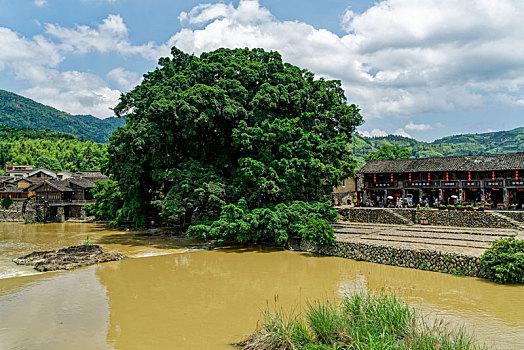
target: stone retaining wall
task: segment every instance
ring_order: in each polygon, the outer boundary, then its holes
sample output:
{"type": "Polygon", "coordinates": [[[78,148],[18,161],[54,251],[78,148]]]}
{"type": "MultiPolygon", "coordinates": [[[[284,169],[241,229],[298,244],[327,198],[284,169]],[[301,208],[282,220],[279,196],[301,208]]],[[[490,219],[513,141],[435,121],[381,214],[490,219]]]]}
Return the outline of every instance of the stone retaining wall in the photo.
{"type": "Polygon", "coordinates": [[[479,258],[455,253],[446,253],[424,249],[411,249],[351,242],[339,242],[334,246],[319,246],[311,242],[304,240],[289,243],[289,249],[296,250],[306,251],[324,255],[334,256],[389,265],[419,269],[423,270],[477,277],[484,277],[484,274],[479,265],[479,258]]]}
{"type": "MultiPolygon", "coordinates": [[[[420,223],[422,217],[428,219],[429,225],[444,226],[469,227],[486,228],[501,228],[516,229],[520,228],[512,222],[501,217],[494,215],[489,212],[485,212],[425,209],[400,209],[360,208],[345,208],[338,211],[343,220],[355,222],[393,224],[405,224],[390,212],[394,212],[416,224],[420,223]]],[[[523,215],[521,218],[524,223],[524,213],[518,213],[523,215]]],[[[500,214],[507,215],[507,211],[500,214]]],[[[513,217],[514,220],[519,220],[513,217]]]]}
{"type": "Polygon", "coordinates": [[[394,215],[390,212],[384,209],[355,208],[344,208],[337,211],[344,221],[371,223],[394,224],[405,224],[405,221],[398,217],[394,215]]]}
{"type": "Polygon", "coordinates": [[[1,206],[0,207],[0,222],[23,222],[24,220],[22,216],[22,211],[23,201],[14,201],[11,206],[7,210],[1,206]]]}
{"type": "Polygon", "coordinates": [[[511,218],[514,220],[524,223],[524,212],[522,211],[501,211],[500,214],[502,214],[511,218]]]}

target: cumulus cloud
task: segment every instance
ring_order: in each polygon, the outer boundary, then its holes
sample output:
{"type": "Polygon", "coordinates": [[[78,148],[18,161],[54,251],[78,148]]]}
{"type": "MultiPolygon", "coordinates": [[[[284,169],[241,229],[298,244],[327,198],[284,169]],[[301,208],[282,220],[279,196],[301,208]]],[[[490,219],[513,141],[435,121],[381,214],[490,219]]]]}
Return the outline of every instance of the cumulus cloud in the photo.
{"type": "Polygon", "coordinates": [[[411,138],[413,137],[402,128],[400,128],[398,129],[393,132],[393,135],[403,136],[404,137],[411,138]]]}
{"type": "Polygon", "coordinates": [[[155,60],[163,55],[167,55],[170,51],[163,45],[157,45],[152,42],[142,45],[135,45],[131,44],[128,38],[128,30],[121,16],[111,14],[94,28],[86,25],[78,25],[74,28],[66,28],[56,24],[45,24],[47,34],[59,40],[62,46],[62,49],[79,54],[83,54],[94,51],[102,53],[115,52],[125,55],[139,55],[147,59],[155,60]]]}
{"type": "Polygon", "coordinates": [[[358,134],[365,137],[384,137],[388,136],[388,133],[380,129],[374,129],[370,132],[366,131],[358,131],[358,134]]]}
{"type": "Polygon", "coordinates": [[[118,67],[108,72],[107,77],[112,80],[116,82],[120,88],[126,91],[129,91],[141,82],[141,79],[137,73],[126,70],[122,67],[118,67]]]}
{"type": "Polygon", "coordinates": [[[47,4],[47,1],[45,0],[34,0],[34,4],[39,7],[42,7],[47,4]]]}
{"type": "MultiPolygon", "coordinates": [[[[69,28],[56,24],[44,24],[45,32],[32,38],[24,38],[7,28],[0,28],[0,70],[8,69],[21,79],[36,81],[39,74],[26,67],[29,62],[48,72],[55,70],[68,55],[81,55],[94,52],[136,56],[155,61],[162,56],[168,56],[171,46],[176,46],[186,52],[198,54],[221,47],[262,47],[268,50],[278,50],[286,61],[308,69],[321,76],[340,79],[350,103],[358,103],[367,118],[394,117],[409,117],[412,121],[398,130],[398,134],[407,135],[406,130],[427,130],[427,124],[418,123],[414,116],[426,113],[440,113],[481,108],[493,102],[524,106],[524,27],[521,23],[524,16],[524,2],[517,0],[447,0],[445,6],[438,0],[384,0],[375,3],[364,12],[358,13],[349,8],[340,15],[341,25],[347,32],[342,35],[298,21],[281,21],[255,0],[240,0],[237,6],[225,3],[200,4],[178,16],[184,28],[173,34],[167,42],[136,45],[130,42],[128,29],[121,15],[113,14],[93,26],[79,25],[69,28]]],[[[121,89],[131,88],[135,76],[117,68],[104,77],[115,81],[121,89]]],[[[100,101],[110,99],[113,94],[112,90],[97,89],[97,96],[104,96],[100,101]]],[[[80,75],[85,79],[90,80],[89,75],[80,75]]]]}
{"type": "Polygon", "coordinates": [[[432,125],[420,123],[422,124],[416,124],[412,121],[411,121],[403,127],[405,128],[403,129],[409,130],[424,131],[429,130],[433,127],[430,126],[432,125]]]}
{"type": "Polygon", "coordinates": [[[34,67],[27,79],[32,82],[33,87],[22,91],[21,94],[42,103],[50,105],[60,110],[66,111],[73,114],[92,114],[99,117],[106,117],[113,114],[110,108],[116,105],[120,95],[120,91],[109,88],[104,80],[93,74],[75,71],[70,71],[60,72],[55,69],[49,69],[41,67],[34,67]]]}
{"type": "Polygon", "coordinates": [[[341,79],[350,101],[359,102],[366,117],[379,117],[385,115],[407,116],[424,113],[447,112],[459,109],[480,108],[508,89],[516,90],[518,96],[510,99],[515,105],[522,101],[524,78],[524,30],[520,20],[524,14],[524,3],[519,0],[501,0],[495,4],[488,0],[449,0],[444,7],[439,0],[387,0],[376,3],[362,14],[348,9],[341,15],[341,24],[348,34],[341,36],[299,21],[279,21],[255,0],[244,0],[236,7],[225,4],[201,4],[180,15],[181,22],[190,25],[177,33],[168,41],[189,53],[199,53],[221,47],[262,47],[280,52],[286,60],[326,77],[341,79]]]}
{"type": "MultiPolygon", "coordinates": [[[[17,79],[25,82],[31,87],[19,92],[23,95],[62,110],[75,114],[92,114],[99,117],[105,117],[113,114],[110,108],[117,104],[121,91],[109,88],[108,83],[97,75],[74,70],[60,71],[59,66],[71,53],[80,55],[95,51],[103,53],[115,51],[123,55],[139,55],[148,59],[155,60],[162,55],[166,55],[169,51],[166,47],[152,44],[142,45],[132,45],[128,40],[128,29],[119,15],[110,15],[94,28],[86,26],[78,26],[74,28],[66,28],[53,24],[45,24],[46,36],[42,35],[26,38],[8,28],[0,27],[0,71],[6,71],[17,79]]],[[[107,78],[113,81],[125,92],[140,82],[139,74],[119,68],[114,69],[107,74],[107,78]]]]}

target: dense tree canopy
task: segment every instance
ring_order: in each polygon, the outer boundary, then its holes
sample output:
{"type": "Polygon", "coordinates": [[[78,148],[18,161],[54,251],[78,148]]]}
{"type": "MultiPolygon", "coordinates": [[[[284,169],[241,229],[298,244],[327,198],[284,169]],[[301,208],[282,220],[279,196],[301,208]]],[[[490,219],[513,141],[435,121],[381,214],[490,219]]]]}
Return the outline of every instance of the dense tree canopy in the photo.
{"type": "Polygon", "coordinates": [[[335,80],[315,79],[311,72],[283,62],[279,54],[258,49],[220,49],[195,57],[173,47],[172,58],[162,58],[159,62],[160,67],[144,76],[143,82],[132,91],[122,96],[115,109],[116,115],[127,115],[127,125],[113,133],[108,150],[109,156],[107,172],[113,175],[122,193],[123,205],[119,212],[120,222],[131,221],[136,225],[143,225],[148,215],[157,213],[168,222],[188,225],[205,222],[209,223],[220,217],[223,207],[238,215],[231,205],[246,213],[259,208],[274,208],[277,204],[301,201],[324,200],[331,192],[333,186],[352,173],[354,166],[347,150],[351,135],[362,120],[358,107],[347,103],[340,82],[335,80]]]}
{"type": "Polygon", "coordinates": [[[68,134],[10,127],[6,126],[0,125],[0,171],[5,168],[5,164],[30,164],[40,167],[45,167],[53,171],[66,170],[72,171],[101,169],[107,155],[106,151],[107,145],[80,139],[68,134]]]}

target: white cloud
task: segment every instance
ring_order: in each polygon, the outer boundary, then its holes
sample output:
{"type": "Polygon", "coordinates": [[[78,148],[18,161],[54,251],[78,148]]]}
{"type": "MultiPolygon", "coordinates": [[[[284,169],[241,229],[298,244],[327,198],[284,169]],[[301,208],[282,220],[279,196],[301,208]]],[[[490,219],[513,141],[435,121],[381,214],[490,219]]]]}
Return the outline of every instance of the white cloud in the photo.
{"type": "Polygon", "coordinates": [[[403,127],[407,130],[411,130],[424,131],[429,130],[433,127],[430,126],[432,125],[420,123],[422,124],[416,124],[412,121],[411,121],[403,127]]]}
{"type": "Polygon", "coordinates": [[[42,7],[47,4],[47,1],[45,0],[34,0],[34,4],[39,7],[42,7]]]}
{"type": "Polygon", "coordinates": [[[413,137],[402,128],[400,128],[398,129],[393,132],[393,135],[403,136],[404,137],[411,138],[413,137]]]}
{"type": "Polygon", "coordinates": [[[116,82],[120,88],[126,91],[129,91],[141,82],[141,79],[137,73],[126,70],[122,67],[118,67],[108,72],[107,77],[112,80],[116,82]]]}
{"type": "Polygon", "coordinates": [[[157,45],[152,42],[142,45],[135,45],[131,44],[128,38],[128,30],[121,16],[111,14],[94,28],[84,25],[78,25],[74,28],[66,28],[56,24],[45,24],[46,34],[58,39],[65,50],[78,54],[83,54],[94,51],[103,53],[116,52],[125,55],[139,55],[147,59],[156,60],[160,57],[169,54],[169,49],[164,45],[157,45]]]}
{"type": "Polygon", "coordinates": [[[341,15],[343,27],[348,31],[347,35],[339,36],[325,29],[317,29],[306,23],[295,21],[279,21],[256,1],[244,0],[236,7],[224,4],[201,4],[180,15],[182,23],[200,25],[196,29],[184,28],[173,36],[169,42],[187,52],[196,54],[222,47],[263,47],[269,50],[278,50],[285,60],[329,78],[341,79],[348,97],[360,105],[366,117],[389,115],[406,116],[423,113],[447,112],[459,109],[481,108],[503,90],[515,89],[520,97],[513,99],[513,103],[523,100],[524,70],[524,29],[520,21],[524,14],[524,3],[519,0],[500,0],[495,4],[488,0],[449,0],[444,7],[439,0],[387,0],[376,3],[362,14],[348,9],[341,15]]]}
{"type": "Polygon", "coordinates": [[[388,133],[380,129],[374,129],[370,132],[366,131],[358,131],[358,134],[365,137],[384,137],[388,136],[388,133]]]}
{"type": "Polygon", "coordinates": [[[32,83],[33,87],[22,91],[21,94],[37,101],[54,107],[60,110],[66,111],[73,114],[92,114],[99,117],[107,117],[114,114],[110,109],[116,105],[120,95],[120,91],[109,88],[104,80],[95,75],[87,73],[75,71],[70,71],[60,72],[55,69],[49,69],[35,66],[26,78],[32,83]]]}
{"type": "Polygon", "coordinates": [[[39,35],[32,38],[25,38],[7,28],[0,27],[0,70],[4,70],[14,75],[16,79],[26,82],[31,87],[20,92],[23,95],[62,110],[76,114],[93,114],[99,117],[105,117],[113,114],[108,108],[115,106],[121,91],[110,89],[104,80],[93,74],[74,71],[59,71],[58,67],[62,61],[66,59],[66,55],[69,49],[61,43],[55,43],[39,35]]]}
{"type": "MultiPolygon", "coordinates": [[[[521,23],[524,16],[524,2],[517,0],[447,0],[445,6],[438,0],[386,0],[375,3],[363,13],[357,13],[348,8],[341,16],[341,24],[348,32],[343,36],[297,21],[280,21],[255,0],[240,0],[237,6],[225,3],[199,4],[189,11],[180,13],[179,18],[184,27],[164,43],[151,42],[138,45],[131,43],[127,26],[119,14],[111,14],[94,26],[78,25],[70,29],[57,24],[45,24],[45,33],[31,38],[25,38],[7,28],[0,28],[0,70],[6,70],[36,87],[52,86],[43,74],[66,74],[59,71],[59,65],[70,55],[82,55],[93,52],[114,53],[125,56],[139,56],[155,62],[161,56],[168,56],[171,46],[176,46],[186,52],[198,54],[221,47],[262,47],[268,50],[278,50],[286,61],[310,70],[323,77],[340,79],[350,102],[359,104],[365,117],[398,116],[412,116],[424,113],[438,113],[481,108],[493,102],[522,106],[524,102],[524,28],[521,23]]],[[[114,93],[102,79],[95,84],[89,74],[80,74],[80,78],[90,82],[99,97],[89,100],[71,85],[58,96],[67,96],[66,91],[71,91],[70,98],[78,98],[78,106],[90,106],[93,101],[100,101],[102,107],[89,107],[85,113],[107,109],[114,93]]],[[[106,76],[124,89],[130,88],[134,79],[131,72],[116,69],[106,76]]],[[[406,130],[427,130],[427,124],[403,123],[398,132],[407,135],[406,130]]],[[[60,104],[73,107],[73,102],[60,104]]]]}

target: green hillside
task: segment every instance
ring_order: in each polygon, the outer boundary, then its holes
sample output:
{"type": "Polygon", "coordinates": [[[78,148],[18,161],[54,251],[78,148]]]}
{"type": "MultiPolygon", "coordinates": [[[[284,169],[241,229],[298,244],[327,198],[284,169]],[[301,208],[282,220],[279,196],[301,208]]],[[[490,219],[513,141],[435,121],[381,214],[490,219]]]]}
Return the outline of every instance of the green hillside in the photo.
{"type": "Polygon", "coordinates": [[[369,153],[377,151],[381,146],[386,145],[398,146],[402,148],[407,148],[415,158],[469,155],[492,154],[502,154],[520,152],[524,152],[524,127],[520,127],[509,131],[502,131],[478,134],[469,134],[449,136],[430,143],[400,136],[391,135],[384,137],[373,137],[371,138],[354,135],[351,147],[353,151],[353,155],[362,163],[364,159],[369,153]]]}
{"type": "Polygon", "coordinates": [[[45,167],[54,171],[63,170],[74,171],[100,169],[107,155],[107,145],[86,140],[82,140],[67,134],[29,129],[23,129],[4,126],[0,126],[0,173],[4,169],[6,164],[30,164],[40,167],[45,167]]]}
{"type": "Polygon", "coordinates": [[[88,115],[72,115],[58,110],[52,107],[41,104],[32,100],[4,90],[0,90],[0,124],[21,128],[27,128],[43,130],[50,130],[58,132],[67,133],[82,138],[104,143],[108,142],[109,137],[116,128],[125,125],[125,120],[119,118],[113,117],[105,119],[101,119],[88,115]]]}

